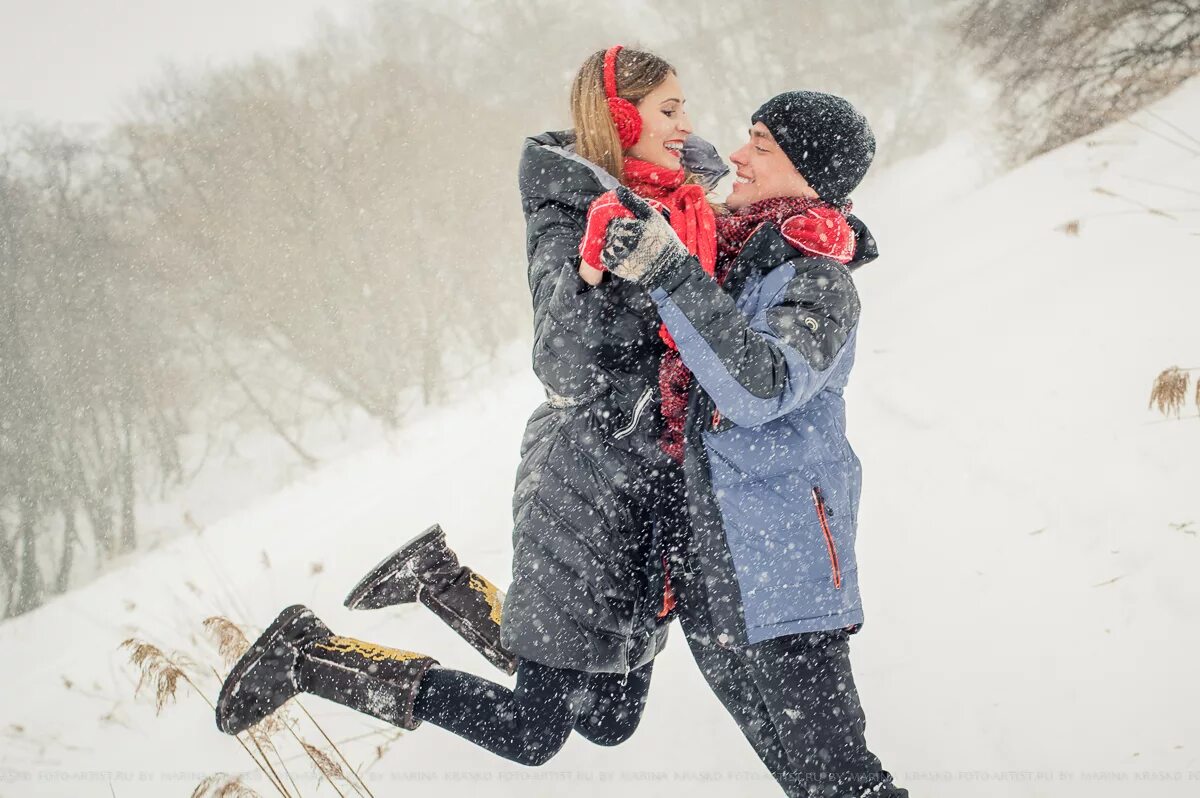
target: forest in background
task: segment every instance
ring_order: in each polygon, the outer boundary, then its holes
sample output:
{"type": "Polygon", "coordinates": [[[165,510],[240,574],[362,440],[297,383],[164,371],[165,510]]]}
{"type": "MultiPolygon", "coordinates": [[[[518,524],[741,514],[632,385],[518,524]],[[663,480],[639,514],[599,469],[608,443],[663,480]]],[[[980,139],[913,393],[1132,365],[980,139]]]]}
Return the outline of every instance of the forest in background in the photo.
{"type": "Polygon", "coordinates": [[[529,315],[515,169],[523,136],[567,125],[568,82],[586,54],[617,41],[659,52],[678,68],[698,132],[727,152],[739,142],[752,109],[778,91],[805,86],[846,95],[868,114],[880,142],[877,169],[925,151],[964,130],[995,129],[995,157],[1012,164],[1096,129],[1161,96],[1200,69],[1200,1],[903,0],[887,4],[806,3],[801,16],[793,4],[627,1],[616,5],[456,0],[436,5],[380,1],[352,25],[320,24],[309,44],[287,55],[200,73],[169,68],[129,99],[120,124],[105,130],[71,130],[44,120],[6,120],[0,135],[0,618],[28,611],[139,546],[139,504],[148,496],[167,496],[221,456],[202,444],[230,427],[276,435],[300,464],[320,461],[305,432],[330,414],[354,408],[388,426],[399,426],[413,405],[437,403],[470,383],[471,370],[526,333],[529,315]]]}

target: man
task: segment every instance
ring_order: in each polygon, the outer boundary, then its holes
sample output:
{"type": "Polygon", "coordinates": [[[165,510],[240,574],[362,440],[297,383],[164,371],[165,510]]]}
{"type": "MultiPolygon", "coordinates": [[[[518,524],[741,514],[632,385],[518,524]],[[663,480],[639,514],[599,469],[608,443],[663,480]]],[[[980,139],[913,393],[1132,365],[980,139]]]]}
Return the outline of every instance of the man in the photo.
{"type": "Polygon", "coordinates": [[[680,243],[668,223],[637,196],[620,188],[616,193],[635,218],[610,222],[603,262],[618,277],[646,287],[689,373],[683,456],[691,526],[671,560],[684,631],[705,676],[786,790],[796,795],[905,796],[865,745],[865,720],[851,674],[847,639],[863,622],[853,545],[862,470],[845,436],[844,388],[853,363],[860,304],[849,270],[877,257],[873,241],[860,222],[841,213],[872,160],[875,140],[864,118],[844,99],[814,92],[787,92],[768,101],[753,115],[748,142],[731,157],[738,175],[727,205],[735,213],[718,219],[719,257],[715,275],[708,275],[680,243]]]}
{"type": "MultiPolygon", "coordinates": [[[[845,437],[843,390],[852,364],[860,304],[849,271],[877,257],[874,241],[860,221],[841,212],[872,161],[875,141],[865,120],[842,98],[810,92],[788,92],[767,102],[754,114],[748,142],[731,156],[738,177],[727,203],[733,214],[717,218],[718,264],[711,276],[686,251],[665,219],[623,188],[617,192],[634,217],[609,222],[603,261],[616,277],[645,287],[680,354],[681,366],[661,398],[665,431],[682,433],[663,442],[684,464],[688,495],[679,498],[669,572],[685,637],[706,679],[788,796],[905,796],[864,743],[865,721],[849,667],[848,638],[863,621],[853,550],[861,468],[845,437]]],[[[347,606],[367,609],[420,599],[503,669],[511,665],[499,639],[500,594],[459,562],[436,527],[398,550],[364,578],[347,599],[347,606]]]]}

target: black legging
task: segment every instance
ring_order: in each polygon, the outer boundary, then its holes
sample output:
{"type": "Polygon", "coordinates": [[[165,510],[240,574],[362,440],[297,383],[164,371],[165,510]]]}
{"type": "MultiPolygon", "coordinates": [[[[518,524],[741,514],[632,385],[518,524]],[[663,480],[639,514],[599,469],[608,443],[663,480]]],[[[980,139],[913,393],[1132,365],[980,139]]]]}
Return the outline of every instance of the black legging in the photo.
{"type": "Polygon", "coordinates": [[[522,659],[518,665],[514,690],[468,673],[435,667],[424,675],[414,706],[414,715],[449,731],[500,756],[527,766],[543,765],[562,748],[572,729],[596,744],[611,746],[628,740],[639,724],[649,687],[652,662],[624,676],[615,674],[595,674],[543,665],[522,659]]]}

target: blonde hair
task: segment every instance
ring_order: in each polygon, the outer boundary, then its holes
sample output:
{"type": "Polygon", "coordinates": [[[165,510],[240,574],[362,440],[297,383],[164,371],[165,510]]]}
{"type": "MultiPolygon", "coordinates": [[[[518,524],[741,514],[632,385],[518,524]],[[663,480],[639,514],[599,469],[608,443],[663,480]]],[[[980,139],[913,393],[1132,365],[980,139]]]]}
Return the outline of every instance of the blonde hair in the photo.
{"type": "MultiPolygon", "coordinates": [[[[609,110],[604,85],[604,59],[606,50],[601,50],[590,56],[582,65],[573,82],[570,103],[576,138],[576,153],[604,169],[623,183],[624,154],[618,133],[609,110]]],[[[617,95],[635,105],[656,88],[675,70],[668,62],[648,52],[623,48],[618,52],[615,64],[617,95]]]]}

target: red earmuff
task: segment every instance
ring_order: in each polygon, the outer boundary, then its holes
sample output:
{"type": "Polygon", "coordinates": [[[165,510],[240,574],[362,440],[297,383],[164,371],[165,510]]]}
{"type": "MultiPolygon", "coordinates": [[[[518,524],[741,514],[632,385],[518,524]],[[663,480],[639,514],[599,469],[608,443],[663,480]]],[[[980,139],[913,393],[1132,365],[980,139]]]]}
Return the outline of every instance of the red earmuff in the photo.
{"type": "Polygon", "coordinates": [[[616,82],[616,56],[623,46],[617,45],[606,51],[604,59],[604,84],[609,110],[623,148],[627,149],[638,142],[642,128],[642,119],[636,107],[629,101],[618,96],[616,82]]]}

